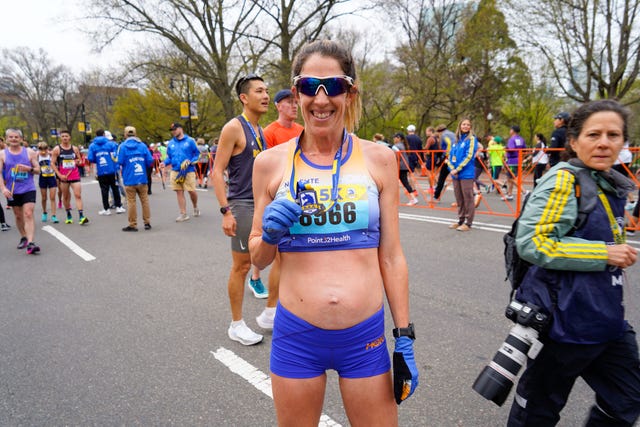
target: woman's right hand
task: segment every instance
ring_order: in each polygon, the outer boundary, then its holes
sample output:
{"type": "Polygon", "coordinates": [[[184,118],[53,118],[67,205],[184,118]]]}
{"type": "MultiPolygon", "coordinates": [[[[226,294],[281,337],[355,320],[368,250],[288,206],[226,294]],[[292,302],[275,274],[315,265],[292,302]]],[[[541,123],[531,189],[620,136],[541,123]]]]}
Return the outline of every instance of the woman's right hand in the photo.
{"type": "Polygon", "coordinates": [[[631,266],[636,263],[637,257],[637,249],[627,244],[618,244],[614,245],[607,245],[608,260],[608,264],[611,265],[622,268],[626,268],[631,266]]]}

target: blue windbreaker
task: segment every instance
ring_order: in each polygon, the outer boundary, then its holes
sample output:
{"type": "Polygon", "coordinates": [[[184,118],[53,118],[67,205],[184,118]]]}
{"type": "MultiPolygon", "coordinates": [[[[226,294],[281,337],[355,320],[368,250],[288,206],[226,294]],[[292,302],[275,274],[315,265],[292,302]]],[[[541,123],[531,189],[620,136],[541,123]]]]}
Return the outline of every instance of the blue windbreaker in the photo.
{"type": "Polygon", "coordinates": [[[164,162],[167,165],[171,164],[173,171],[180,171],[180,166],[184,160],[189,160],[191,164],[187,167],[187,172],[195,172],[195,167],[194,165],[200,156],[200,152],[193,138],[185,134],[182,139],[178,140],[175,136],[170,140],[167,149],[167,157],[164,162]]]}
{"type": "Polygon", "coordinates": [[[117,169],[116,161],[115,161],[117,150],[117,145],[103,136],[97,136],[89,146],[87,157],[90,162],[96,164],[98,176],[107,175],[112,175],[116,173],[117,169]]]}
{"type": "Polygon", "coordinates": [[[118,151],[118,163],[122,168],[122,172],[123,182],[125,186],[132,186],[140,184],[147,184],[147,178],[146,169],[153,164],[153,159],[147,146],[136,137],[130,137],[121,144],[118,151]]]}
{"type": "Polygon", "coordinates": [[[475,166],[474,161],[478,147],[478,142],[475,136],[471,134],[462,134],[459,139],[452,145],[449,157],[448,164],[450,170],[457,170],[457,175],[452,177],[454,179],[473,179],[475,175],[475,166]]]}

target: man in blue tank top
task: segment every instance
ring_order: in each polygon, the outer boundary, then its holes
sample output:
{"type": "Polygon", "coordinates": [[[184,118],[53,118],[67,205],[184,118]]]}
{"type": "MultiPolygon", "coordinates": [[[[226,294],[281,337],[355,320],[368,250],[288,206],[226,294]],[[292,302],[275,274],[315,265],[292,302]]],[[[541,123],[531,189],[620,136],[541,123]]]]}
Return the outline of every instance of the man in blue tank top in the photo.
{"type": "MultiPolygon", "coordinates": [[[[252,331],[243,321],[242,308],[244,292],[244,281],[251,268],[251,261],[248,246],[249,233],[252,225],[254,203],[253,199],[252,176],[254,158],[266,147],[264,135],[258,123],[261,116],[268,111],[270,97],[267,87],[262,78],[253,73],[240,79],[236,85],[236,92],[243,105],[243,113],[225,124],[221,133],[215,159],[212,175],[216,197],[219,203],[222,216],[222,228],[225,235],[231,237],[232,265],[228,283],[228,288],[232,319],[228,332],[230,339],[237,341],[244,345],[253,345],[262,341],[263,336],[252,331]],[[224,173],[228,169],[228,194],[225,190],[224,173]]],[[[262,285],[260,289],[252,288],[255,296],[263,297],[267,294],[262,285]]],[[[275,300],[272,307],[264,310],[275,315],[275,300]]]]}
{"type": "Polygon", "coordinates": [[[16,249],[26,249],[26,254],[37,254],[41,249],[34,243],[35,225],[33,213],[36,199],[36,188],[32,176],[40,172],[36,152],[22,146],[22,132],[17,129],[7,129],[5,134],[8,147],[0,152],[0,189],[2,193],[8,200],[8,206],[11,206],[14,213],[16,226],[22,237],[16,249]]]}

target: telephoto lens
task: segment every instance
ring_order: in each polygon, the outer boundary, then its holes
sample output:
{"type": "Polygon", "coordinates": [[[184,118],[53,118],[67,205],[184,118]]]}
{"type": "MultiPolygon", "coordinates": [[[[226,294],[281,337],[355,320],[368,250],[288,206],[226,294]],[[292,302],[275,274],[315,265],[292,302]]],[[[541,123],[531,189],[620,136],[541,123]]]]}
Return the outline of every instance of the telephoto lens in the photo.
{"type": "Polygon", "coordinates": [[[528,357],[534,359],[542,348],[542,344],[538,339],[538,332],[548,323],[547,316],[539,312],[537,306],[520,303],[514,300],[507,306],[506,316],[516,322],[509,334],[492,360],[482,371],[473,384],[473,389],[485,398],[494,402],[499,406],[503,405],[516,379],[518,374],[528,357]]]}

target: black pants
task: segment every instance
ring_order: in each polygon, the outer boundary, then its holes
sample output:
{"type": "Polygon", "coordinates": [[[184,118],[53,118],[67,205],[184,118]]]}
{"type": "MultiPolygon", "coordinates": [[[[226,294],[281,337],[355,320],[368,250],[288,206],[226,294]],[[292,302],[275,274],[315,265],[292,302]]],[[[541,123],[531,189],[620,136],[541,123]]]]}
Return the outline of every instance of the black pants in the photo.
{"type": "Polygon", "coordinates": [[[415,191],[414,190],[411,185],[408,179],[408,175],[409,171],[407,170],[400,170],[399,173],[399,178],[401,182],[407,191],[411,194],[415,191]]]}
{"type": "Polygon", "coordinates": [[[529,360],[527,367],[518,384],[516,395],[510,412],[507,427],[523,426],[555,426],[560,419],[559,415],[565,404],[576,379],[580,376],[595,391],[597,404],[592,407],[586,427],[603,426],[632,426],[640,415],[640,364],[635,333],[630,325],[623,337],[617,340],[601,344],[589,345],[568,344],[560,343],[549,340],[535,360],[529,360]]]}
{"type": "Polygon", "coordinates": [[[0,224],[4,224],[6,221],[4,210],[0,202],[0,224]]]}
{"type": "Polygon", "coordinates": [[[146,168],[147,182],[147,184],[148,194],[152,194],[152,178],[153,166],[146,168]]]}
{"type": "Polygon", "coordinates": [[[98,175],[98,180],[100,187],[103,206],[104,211],[110,209],[109,202],[109,188],[113,191],[114,203],[117,208],[122,206],[120,194],[118,187],[116,183],[116,174],[98,175]]]}
{"type": "Polygon", "coordinates": [[[435,190],[434,191],[434,197],[435,199],[439,199],[448,175],[449,175],[449,170],[447,165],[443,164],[441,167],[439,174],[438,179],[435,190]]]}
{"type": "Polygon", "coordinates": [[[538,163],[535,165],[533,181],[534,185],[534,189],[537,185],[537,182],[539,178],[541,178],[544,173],[545,169],[546,171],[547,164],[542,164],[538,163]]]}

